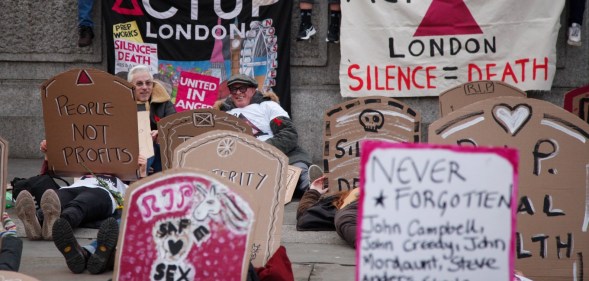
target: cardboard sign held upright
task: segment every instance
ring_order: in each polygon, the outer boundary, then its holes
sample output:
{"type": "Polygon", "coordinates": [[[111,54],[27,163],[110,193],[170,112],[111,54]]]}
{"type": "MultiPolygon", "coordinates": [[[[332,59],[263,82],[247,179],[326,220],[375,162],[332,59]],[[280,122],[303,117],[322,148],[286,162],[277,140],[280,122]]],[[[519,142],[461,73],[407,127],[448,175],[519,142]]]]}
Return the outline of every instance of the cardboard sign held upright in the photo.
{"type": "Polygon", "coordinates": [[[5,209],[6,203],[6,196],[7,188],[8,180],[7,182],[8,173],[7,175],[8,157],[8,142],[0,137],[0,182],[1,186],[0,190],[1,194],[0,195],[1,203],[0,210],[0,214],[3,214],[5,209]]]}
{"type": "Polygon", "coordinates": [[[585,260],[589,252],[589,236],[587,230],[589,222],[588,179],[587,169],[589,162],[589,125],[572,114],[549,102],[527,98],[502,97],[486,100],[464,107],[431,124],[429,128],[429,143],[456,144],[463,146],[493,146],[517,148],[521,157],[519,167],[519,188],[516,263],[516,268],[534,281],[579,280],[587,279],[589,263],[585,260]]]}
{"type": "Polygon", "coordinates": [[[253,135],[251,127],[244,121],[234,116],[218,110],[210,109],[199,109],[197,110],[183,111],[161,119],[158,123],[158,138],[161,149],[162,168],[165,169],[171,168],[174,156],[174,149],[190,138],[210,131],[219,130],[228,130],[253,135]]]}
{"type": "Polygon", "coordinates": [[[47,153],[49,169],[58,175],[77,177],[88,173],[88,169],[95,173],[102,173],[115,175],[123,180],[136,180],[138,176],[138,137],[129,137],[129,132],[138,132],[136,104],[134,100],[132,85],[126,81],[102,71],[93,69],[73,69],[46,80],[41,87],[41,95],[45,125],[45,132],[48,149],[47,153]]]}
{"type": "Polygon", "coordinates": [[[323,167],[330,193],[352,189],[359,186],[360,141],[367,139],[397,142],[419,142],[421,134],[421,115],[409,107],[395,99],[384,97],[367,97],[350,100],[326,110],[324,117],[324,142],[323,167]]]}
{"type": "Polygon", "coordinates": [[[577,88],[568,92],[564,94],[564,109],[570,112],[579,117],[587,123],[589,123],[589,85],[583,87],[577,88]]]}
{"type": "Polygon", "coordinates": [[[236,184],[251,194],[255,199],[253,208],[258,210],[251,250],[251,262],[256,267],[263,267],[280,245],[286,188],[286,182],[288,170],[288,158],[276,148],[249,135],[229,131],[219,130],[202,134],[197,137],[189,139],[174,150],[174,158],[173,167],[192,167],[211,172],[236,184]]]}
{"type": "Polygon", "coordinates": [[[126,192],[124,212],[120,228],[119,242],[116,254],[114,280],[176,280],[180,276],[184,276],[184,280],[246,280],[249,263],[249,239],[254,223],[254,212],[250,206],[252,199],[246,191],[234,184],[201,171],[186,169],[173,169],[147,178],[132,184],[126,192]]]}
{"type": "Polygon", "coordinates": [[[219,78],[211,76],[190,72],[180,71],[180,76],[175,103],[176,112],[182,112],[186,110],[212,108],[218,97],[219,93],[219,78]]]}
{"type": "Polygon", "coordinates": [[[361,185],[357,239],[357,280],[511,280],[513,270],[517,183],[517,150],[498,148],[466,148],[417,144],[406,144],[365,141],[362,145],[361,185]]]}
{"type": "Polygon", "coordinates": [[[527,97],[527,94],[523,91],[515,87],[500,81],[494,81],[485,80],[481,81],[477,81],[463,84],[447,90],[440,94],[439,98],[440,112],[440,116],[443,117],[451,112],[470,104],[486,99],[503,96],[523,97],[527,97]]]}

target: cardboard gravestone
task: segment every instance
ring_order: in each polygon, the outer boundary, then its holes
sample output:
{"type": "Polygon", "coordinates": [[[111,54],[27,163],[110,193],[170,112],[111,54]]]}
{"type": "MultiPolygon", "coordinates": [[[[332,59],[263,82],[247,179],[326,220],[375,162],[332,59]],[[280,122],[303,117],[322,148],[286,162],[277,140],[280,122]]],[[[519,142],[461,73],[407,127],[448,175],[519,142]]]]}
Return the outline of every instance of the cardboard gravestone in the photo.
{"type": "Polygon", "coordinates": [[[464,146],[493,146],[517,148],[520,156],[519,174],[518,224],[517,231],[516,268],[535,281],[570,280],[584,280],[589,269],[589,263],[584,260],[589,252],[589,237],[586,232],[589,221],[588,206],[587,164],[589,164],[589,125],[572,114],[548,102],[526,98],[502,97],[482,101],[462,108],[431,124],[429,128],[429,139],[430,143],[456,144],[464,146]]]}
{"type": "Polygon", "coordinates": [[[570,112],[579,117],[587,123],[589,123],[589,85],[582,87],[578,88],[565,93],[564,98],[564,109],[570,112]]]}
{"type": "Polygon", "coordinates": [[[1,202],[0,211],[3,215],[6,205],[6,196],[7,188],[8,180],[7,182],[8,173],[7,175],[8,157],[8,142],[0,137],[0,183],[1,185],[0,192],[2,192],[0,195],[1,202]]]}
{"type": "Polygon", "coordinates": [[[325,111],[324,118],[324,142],[323,167],[330,193],[352,189],[359,186],[360,141],[368,139],[396,142],[419,142],[421,134],[421,115],[396,99],[384,97],[367,97],[350,100],[337,105],[325,111]]]}
{"type": "Polygon", "coordinates": [[[299,168],[295,166],[289,165],[288,167],[287,180],[287,184],[286,182],[287,189],[285,193],[285,204],[287,204],[291,202],[292,198],[297,186],[298,180],[302,171],[301,168],[299,168]]]}
{"type": "Polygon", "coordinates": [[[498,81],[493,81],[485,80],[483,81],[478,81],[466,83],[447,90],[440,94],[439,98],[440,110],[440,115],[443,117],[452,112],[467,105],[486,99],[502,96],[527,97],[525,92],[508,84],[498,81]]]}
{"type": "Polygon", "coordinates": [[[171,168],[174,155],[174,149],[190,138],[214,130],[226,130],[239,132],[252,135],[252,128],[244,121],[234,116],[221,111],[210,109],[200,109],[188,111],[180,112],[161,119],[158,123],[158,140],[161,147],[161,152],[162,168],[165,169],[171,168]]]}
{"type": "Polygon", "coordinates": [[[250,193],[255,200],[253,208],[258,210],[251,250],[251,261],[254,266],[263,267],[280,245],[288,168],[288,158],[276,148],[249,135],[228,131],[220,130],[202,134],[197,137],[189,139],[175,149],[173,167],[192,167],[211,172],[236,184],[250,193]]]}
{"type": "Polygon", "coordinates": [[[45,133],[48,146],[47,154],[49,169],[59,175],[77,177],[88,173],[88,169],[95,173],[104,173],[114,175],[124,180],[136,180],[138,173],[138,138],[135,134],[138,130],[136,104],[134,100],[132,85],[126,81],[102,71],[93,69],[73,69],[46,80],[41,87],[41,95],[45,127],[45,133]],[[128,136],[131,131],[134,137],[128,136]]]}
{"type": "Polygon", "coordinates": [[[219,78],[190,72],[180,71],[180,79],[178,85],[175,106],[177,112],[181,112],[187,110],[206,108],[212,108],[217,99],[219,94],[219,78]]]}
{"type": "Polygon", "coordinates": [[[511,280],[513,269],[517,182],[517,150],[501,148],[462,148],[455,146],[434,146],[422,144],[407,144],[366,141],[362,143],[361,189],[358,222],[360,226],[357,233],[357,280],[511,280]]]}
{"type": "Polygon", "coordinates": [[[244,280],[249,266],[249,238],[254,224],[254,212],[250,206],[253,199],[243,190],[236,185],[202,171],[186,169],[173,169],[149,177],[131,185],[126,193],[124,211],[116,256],[114,280],[244,280]]]}

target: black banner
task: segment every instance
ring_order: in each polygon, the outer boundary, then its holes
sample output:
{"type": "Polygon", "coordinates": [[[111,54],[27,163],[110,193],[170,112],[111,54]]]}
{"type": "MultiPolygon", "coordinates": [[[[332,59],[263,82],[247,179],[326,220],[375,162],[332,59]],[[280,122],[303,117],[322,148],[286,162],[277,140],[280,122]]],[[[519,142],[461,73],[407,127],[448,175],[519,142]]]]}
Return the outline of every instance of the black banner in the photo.
{"type": "Polygon", "coordinates": [[[155,78],[165,83],[174,101],[181,72],[192,72],[220,78],[219,99],[229,95],[225,82],[232,74],[243,73],[256,78],[262,91],[273,91],[280,97],[281,107],[290,112],[290,31],[292,7],[292,1],[284,0],[209,0],[205,1],[125,0],[102,0],[105,24],[109,72],[125,78],[129,68],[139,64],[149,65],[155,78]]]}

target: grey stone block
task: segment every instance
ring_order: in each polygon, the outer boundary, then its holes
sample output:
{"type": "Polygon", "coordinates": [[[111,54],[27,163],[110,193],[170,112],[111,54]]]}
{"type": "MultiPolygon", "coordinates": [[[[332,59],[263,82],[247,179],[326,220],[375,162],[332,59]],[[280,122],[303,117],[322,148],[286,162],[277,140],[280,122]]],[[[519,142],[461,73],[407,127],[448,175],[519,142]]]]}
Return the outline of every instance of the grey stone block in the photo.
{"type": "Polygon", "coordinates": [[[316,244],[309,241],[303,244],[301,243],[281,243],[286,248],[289,258],[292,263],[323,263],[332,264],[351,265],[355,265],[355,250],[347,245],[322,244],[318,243],[316,244]]]}
{"type": "Polygon", "coordinates": [[[89,62],[102,62],[102,31],[100,7],[100,2],[96,3],[94,8],[95,36],[95,42],[92,46],[80,49],[77,45],[78,38],[77,21],[77,5],[69,1],[0,1],[0,8],[2,15],[0,22],[0,33],[2,37],[0,41],[0,61],[30,61],[43,62],[47,61],[60,62],[74,62],[78,61],[89,62]]]}
{"type": "Polygon", "coordinates": [[[309,280],[312,281],[338,280],[345,281],[351,281],[355,280],[355,266],[348,266],[336,264],[315,264],[309,280]]]}
{"type": "Polygon", "coordinates": [[[9,157],[16,158],[41,158],[42,154],[39,150],[39,143],[44,137],[44,125],[42,117],[12,117],[8,116],[0,119],[0,134],[9,144],[9,157]]]}
{"type": "Polygon", "coordinates": [[[328,63],[327,54],[327,44],[325,40],[327,32],[327,6],[326,1],[319,1],[313,6],[312,19],[312,23],[317,30],[317,32],[311,39],[304,41],[298,41],[296,40],[300,23],[300,9],[299,9],[298,0],[293,6],[291,36],[291,65],[298,66],[324,66],[328,63]]]}
{"type": "Polygon", "coordinates": [[[43,115],[40,94],[40,90],[39,86],[42,82],[41,80],[37,81],[23,80],[11,80],[0,83],[0,101],[4,101],[2,106],[0,108],[0,116],[33,116],[42,117],[43,115]]]}

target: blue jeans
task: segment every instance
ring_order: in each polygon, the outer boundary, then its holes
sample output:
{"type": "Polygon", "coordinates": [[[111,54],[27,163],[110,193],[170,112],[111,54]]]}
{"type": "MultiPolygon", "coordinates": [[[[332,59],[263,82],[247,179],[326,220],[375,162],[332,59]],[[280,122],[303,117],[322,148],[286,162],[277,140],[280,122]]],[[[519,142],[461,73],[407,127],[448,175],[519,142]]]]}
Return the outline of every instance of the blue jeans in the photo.
{"type": "Polygon", "coordinates": [[[94,0],[78,0],[78,26],[82,26],[93,27],[92,15],[92,11],[94,2],[94,0]]]}

